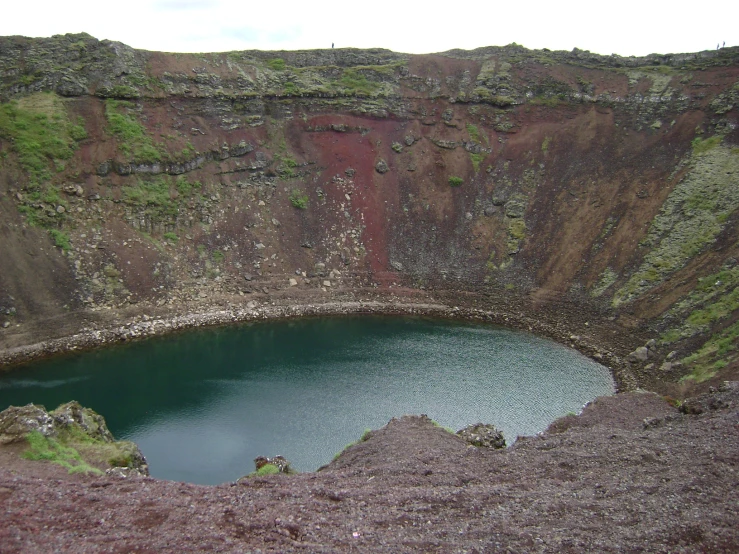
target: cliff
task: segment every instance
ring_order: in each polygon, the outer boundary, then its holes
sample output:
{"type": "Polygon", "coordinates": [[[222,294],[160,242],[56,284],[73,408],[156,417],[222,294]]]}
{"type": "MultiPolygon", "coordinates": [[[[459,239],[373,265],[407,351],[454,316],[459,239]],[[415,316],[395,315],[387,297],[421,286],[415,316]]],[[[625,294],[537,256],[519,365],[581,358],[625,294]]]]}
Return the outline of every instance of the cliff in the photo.
{"type": "Polygon", "coordinates": [[[171,328],[174,317],[220,310],[219,321],[348,306],[407,311],[423,306],[530,329],[574,345],[620,372],[622,387],[640,385],[680,395],[697,383],[711,384],[737,374],[737,208],[739,204],[739,49],[633,58],[574,52],[530,51],[516,45],[410,56],[380,49],[174,54],[141,51],[81,34],[39,39],[0,37],[0,333],[6,362],[50,350],[27,346],[86,332],[85,340],[55,343],[51,350],[90,344],[102,336],[124,337],[171,328]]]}

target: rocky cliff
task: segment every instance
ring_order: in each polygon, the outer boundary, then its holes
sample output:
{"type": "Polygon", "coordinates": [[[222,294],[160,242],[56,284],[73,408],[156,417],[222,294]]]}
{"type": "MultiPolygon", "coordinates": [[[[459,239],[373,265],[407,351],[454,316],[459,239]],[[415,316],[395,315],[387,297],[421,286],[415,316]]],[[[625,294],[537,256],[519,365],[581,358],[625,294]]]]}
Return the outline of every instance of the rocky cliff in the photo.
{"type": "Polygon", "coordinates": [[[103,336],[124,337],[172,327],[172,317],[219,310],[219,320],[342,307],[411,310],[417,305],[527,328],[566,341],[625,373],[620,382],[683,393],[685,387],[737,374],[739,146],[739,49],[633,58],[574,52],[531,51],[516,45],[425,55],[350,49],[290,52],[233,52],[213,54],[171,54],[141,51],[81,34],[39,39],[0,37],[0,345],[7,361],[48,350],[22,348],[43,341],[87,333],[84,346],[103,336]]]}

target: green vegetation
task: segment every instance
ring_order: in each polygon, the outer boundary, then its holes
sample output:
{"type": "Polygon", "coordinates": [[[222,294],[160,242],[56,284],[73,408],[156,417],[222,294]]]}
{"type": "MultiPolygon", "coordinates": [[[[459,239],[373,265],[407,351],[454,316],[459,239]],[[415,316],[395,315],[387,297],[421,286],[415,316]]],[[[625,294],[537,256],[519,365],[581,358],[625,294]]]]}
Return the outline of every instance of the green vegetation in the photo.
{"type": "Polygon", "coordinates": [[[526,228],[524,220],[520,218],[511,218],[508,222],[508,233],[510,237],[516,240],[520,240],[525,238],[525,234],[526,228]]]}
{"type": "Polygon", "coordinates": [[[466,126],[466,128],[471,140],[478,143],[481,143],[479,131],[477,127],[475,125],[468,123],[466,126]]]}
{"type": "Polygon", "coordinates": [[[257,470],[251,475],[257,476],[261,476],[272,475],[280,473],[279,469],[275,464],[267,463],[257,470]]]}
{"type": "Polygon", "coordinates": [[[176,189],[180,196],[188,198],[202,191],[203,186],[201,182],[197,181],[191,182],[184,176],[181,176],[177,178],[175,185],[176,189]]]}
{"type": "Polygon", "coordinates": [[[477,173],[481,164],[485,157],[485,153],[479,152],[481,153],[470,153],[470,158],[473,165],[474,171],[477,173]]]}
{"type": "Polygon", "coordinates": [[[56,246],[60,248],[66,252],[71,248],[70,239],[68,235],[62,231],[57,229],[49,229],[49,233],[56,246]]]}
{"type": "Polygon", "coordinates": [[[267,61],[266,64],[270,69],[277,71],[282,71],[286,69],[286,64],[283,58],[274,58],[267,61]]]}
{"type": "Polygon", "coordinates": [[[702,154],[707,152],[720,144],[722,140],[721,136],[716,135],[711,137],[707,139],[703,139],[699,137],[694,138],[691,144],[694,154],[702,154]]]}
{"type": "Polygon", "coordinates": [[[608,267],[603,271],[598,281],[592,288],[589,294],[593,297],[598,297],[602,295],[608,288],[616,282],[618,275],[614,270],[608,267]]]}
{"type": "Polygon", "coordinates": [[[225,257],[225,256],[222,251],[218,250],[215,250],[212,254],[213,261],[218,264],[222,263],[224,261],[225,257]]]}
{"type": "Polygon", "coordinates": [[[334,455],[333,460],[337,459],[348,449],[362,442],[366,442],[371,436],[372,430],[370,429],[365,429],[365,430],[359,439],[348,444],[339,452],[334,455]]]}
{"type": "Polygon", "coordinates": [[[23,457],[30,460],[42,460],[51,462],[60,465],[68,470],[69,474],[78,473],[91,473],[99,475],[104,474],[100,470],[87,464],[82,458],[78,451],[73,447],[67,446],[56,440],[51,438],[47,438],[38,431],[33,431],[26,436],[30,448],[23,453],[23,457]]]}
{"type": "MultiPolygon", "coordinates": [[[[294,169],[298,166],[298,162],[291,157],[283,154],[275,153],[273,157],[273,160],[276,165],[276,171],[283,180],[291,179],[297,177],[297,173],[294,169]]],[[[283,151],[287,148],[284,143],[280,145],[280,149],[283,151]]]]}
{"type": "Polygon", "coordinates": [[[174,243],[176,243],[180,240],[177,234],[173,232],[166,232],[162,235],[164,239],[174,243]]]}
{"type": "Polygon", "coordinates": [[[296,84],[292,82],[286,82],[284,85],[284,92],[288,95],[294,96],[299,94],[301,92],[300,91],[296,84]]]}
{"type": "Polygon", "coordinates": [[[662,282],[667,277],[683,267],[695,256],[706,249],[719,235],[731,215],[739,206],[739,188],[735,186],[734,177],[739,171],[739,158],[732,155],[730,149],[718,145],[699,154],[693,153],[691,172],[676,185],[664,203],[658,215],[653,219],[647,237],[639,244],[644,248],[652,248],[645,254],[643,263],[627,282],[614,296],[612,303],[615,307],[640,295],[662,282]]]}
{"type": "Polygon", "coordinates": [[[108,131],[117,138],[119,149],[127,156],[131,156],[136,162],[149,163],[160,162],[163,158],[163,154],[154,144],[151,137],[147,135],[145,128],[138,122],[133,110],[134,106],[131,102],[108,99],[105,104],[105,112],[108,123],[108,131]]]}
{"type": "Polygon", "coordinates": [[[661,335],[661,342],[667,344],[708,331],[715,323],[728,318],[735,310],[739,309],[739,267],[724,268],[715,274],[702,278],[693,291],[685,298],[674,304],[667,316],[679,322],[678,326],[670,329],[661,335]]]}
{"type": "Polygon", "coordinates": [[[541,147],[542,152],[546,154],[548,151],[548,149],[552,139],[548,136],[546,136],[543,141],[541,147]]]}
{"type": "Polygon", "coordinates": [[[20,164],[30,175],[32,182],[39,183],[50,180],[52,174],[50,170],[52,166],[57,170],[64,169],[64,161],[71,158],[76,148],[76,141],[86,138],[86,133],[81,124],[74,125],[70,123],[65,107],[61,99],[53,93],[37,93],[19,100],[0,105],[0,137],[8,140],[13,150],[17,153],[20,164]]]}
{"type": "Polygon", "coordinates": [[[736,347],[739,340],[739,322],[737,322],[722,331],[713,335],[699,350],[682,360],[683,364],[691,368],[691,373],[683,377],[680,381],[693,381],[697,383],[703,382],[715,376],[717,372],[731,362],[736,361],[739,356],[736,347]]]}
{"type": "Polygon", "coordinates": [[[289,199],[293,207],[300,209],[307,209],[308,205],[308,196],[304,193],[298,189],[293,189],[289,195],[289,199]]]}
{"type": "Polygon", "coordinates": [[[463,180],[461,177],[455,176],[451,176],[448,178],[448,182],[450,186],[455,187],[461,186],[463,184],[463,180]]]}
{"type": "Polygon", "coordinates": [[[177,215],[178,211],[178,206],[172,199],[169,185],[164,177],[157,177],[150,180],[138,180],[136,185],[124,187],[122,191],[123,201],[127,205],[138,208],[145,214],[156,220],[160,220],[166,218],[170,219],[177,215]]]}
{"type": "Polygon", "coordinates": [[[347,68],[344,71],[338,84],[343,88],[356,95],[372,95],[380,86],[375,82],[368,80],[366,76],[355,68],[347,68]]]}

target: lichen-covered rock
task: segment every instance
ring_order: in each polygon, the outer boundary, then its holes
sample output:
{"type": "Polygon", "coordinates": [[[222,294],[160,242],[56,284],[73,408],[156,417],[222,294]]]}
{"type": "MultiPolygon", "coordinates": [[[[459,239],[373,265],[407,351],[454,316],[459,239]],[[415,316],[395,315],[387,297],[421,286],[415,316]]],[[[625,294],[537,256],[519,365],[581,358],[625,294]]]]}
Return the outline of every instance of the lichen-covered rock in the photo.
{"type": "Polygon", "coordinates": [[[8,444],[16,442],[24,441],[27,434],[36,431],[47,437],[54,437],[57,433],[54,420],[46,411],[43,406],[31,404],[20,407],[11,406],[0,413],[0,444],[8,444]]]}
{"type": "Polygon", "coordinates": [[[54,420],[55,425],[62,428],[68,429],[76,425],[93,439],[105,442],[114,442],[113,436],[108,429],[103,417],[91,409],[83,407],[76,401],[72,401],[61,405],[49,414],[54,420]]]}
{"type": "Polygon", "coordinates": [[[502,432],[496,429],[494,425],[490,424],[477,423],[469,425],[462,429],[456,432],[457,435],[472,445],[479,447],[502,449],[506,447],[506,442],[502,432]]]}
{"type": "Polygon", "coordinates": [[[381,159],[376,163],[375,167],[376,171],[381,174],[387,173],[389,171],[389,167],[386,162],[385,160],[381,159]]]}
{"type": "Polygon", "coordinates": [[[281,455],[271,457],[259,456],[254,459],[255,467],[257,471],[266,465],[273,465],[282,473],[288,474],[293,472],[289,461],[281,455]]]}
{"type": "Polygon", "coordinates": [[[148,464],[138,445],[130,441],[116,441],[107,426],[103,416],[88,408],[83,407],[76,400],[61,405],[49,413],[43,406],[30,404],[22,407],[10,407],[0,413],[0,445],[26,441],[27,434],[36,431],[47,437],[53,437],[64,445],[77,449],[85,460],[92,465],[126,468],[141,475],[148,475],[148,464]]]}

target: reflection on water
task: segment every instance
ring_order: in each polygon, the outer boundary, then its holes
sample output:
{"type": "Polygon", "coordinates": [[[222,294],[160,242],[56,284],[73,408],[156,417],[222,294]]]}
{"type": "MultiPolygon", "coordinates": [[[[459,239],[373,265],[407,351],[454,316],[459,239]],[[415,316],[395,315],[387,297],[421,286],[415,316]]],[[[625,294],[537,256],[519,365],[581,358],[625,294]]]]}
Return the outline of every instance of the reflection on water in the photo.
{"type": "Polygon", "coordinates": [[[441,425],[456,429],[478,421],[494,423],[512,444],[516,436],[541,432],[554,418],[576,410],[597,396],[614,393],[613,381],[607,369],[568,348],[524,333],[482,325],[452,323],[425,319],[364,316],[257,323],[236,327],[200,330],[37,364],[0,377],[0,408],[34,402],[52,408],[73,398],[103,414],[115,436],[136,441],[149,460],[152,475],[162,478],[210,484],[233,480],[253,469],[252,459],[259,455],[285,455],[299,470],[310,471],[327,462],[348,443],[357,439],[366,428],[378,428],[397,415],[426,413],[441,425]]]}

